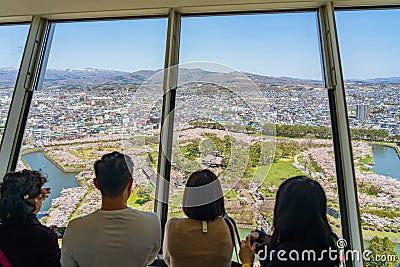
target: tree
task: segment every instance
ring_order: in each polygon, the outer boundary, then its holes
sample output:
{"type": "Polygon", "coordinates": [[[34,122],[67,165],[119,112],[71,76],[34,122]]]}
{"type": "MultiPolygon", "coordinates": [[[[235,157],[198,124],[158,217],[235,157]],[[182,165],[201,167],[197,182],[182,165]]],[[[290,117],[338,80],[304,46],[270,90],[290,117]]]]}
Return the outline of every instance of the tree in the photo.
{"type": "Polygon", "coordinates": [[[143,204],[151,200],[151,196],[152,190],[153,190],[151,185],[148,185],[144,186],[139,186],[137,191],[137,195],[140,199],[139,198],[136,202],[139,204],[143,204]]]}
{"type": "Polygon", "coordinates": [[[392,243],[387,237],[383,238],[380,238],[376,236],[370,241],[368,248],[370,252],[368,261],[366,261],[366,267],[395,267],[399,259],[392,243]]]}

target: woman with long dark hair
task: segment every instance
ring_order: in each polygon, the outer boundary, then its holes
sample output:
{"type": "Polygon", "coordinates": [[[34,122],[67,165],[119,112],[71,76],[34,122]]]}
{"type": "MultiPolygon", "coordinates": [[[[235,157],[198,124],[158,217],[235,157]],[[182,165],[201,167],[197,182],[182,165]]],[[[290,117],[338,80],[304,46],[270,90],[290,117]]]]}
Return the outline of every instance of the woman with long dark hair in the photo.
{"type": "Polygon", "coordinates": [[[231,262],[233,247],[232,239],[228,225],[224,218],[226,214],[222,189],[217,177],[214,173],[209,170],[201,170],[191,174],[186,184],[183,199],[183,210],[187,218],[170,218],[166,224],[163,250],[164,252],[164,259],[168,266],[173,267],[184,267],[188,266],[195,267],[211,266],[226,267],[231,266],[231,262]]]}
{"type": "Polygon", "coordinates": [[[40,209],[43,201],[49,192],[42,188],[47,179],[37,171],[25,170],[6,174],[1,185],[0,192],[0,249],[3,255],[6,259],[13,267],[24,266],[60,266],[60,251],[56,234],[47,227],[43,225],[36,219],[36,215],[40,209]]]}
{"type": "Polygon", "coordinates": [[[274,212],[272,237],[262,232],[252,233],[242,244],[240,255],[244,266],[251,266],[256,251],[261,250],[260,256],[263,267],[290,266],[326,267],[337,266],[338,263],[336,243],[338,238],[332,231],[326,216],[327,204],[326,196],[322,187],[319,183],[314,180],[304,176],[297,176],[287,180],[281,184],[277,192],[274,212]]]}

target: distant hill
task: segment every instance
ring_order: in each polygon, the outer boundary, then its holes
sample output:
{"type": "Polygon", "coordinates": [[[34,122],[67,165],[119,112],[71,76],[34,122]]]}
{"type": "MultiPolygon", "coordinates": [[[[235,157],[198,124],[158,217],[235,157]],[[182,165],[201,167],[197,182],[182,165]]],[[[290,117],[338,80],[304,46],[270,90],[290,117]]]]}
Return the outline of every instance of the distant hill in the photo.
{"type": "Polygon", "coordinates": [[[0,68],[0,89],[5,88],[14,87],[14,85],[18,72],[18,70],[14,68],[0,68]]]}
{"type": "Polygon", "coordinates": [[[388,83],[391,84],[400,84],[400,77],[390,77],[386,78],[381,78],[363,79],[349,79],[345,81],[347,82],[357,83],[374,84],[388,83]]]}
{"type": "Polygon", "coordinates": [[[157,70],[141,70],[133,73],[119,71],[105,70],[93,69],[73,70],[67,69],[65,70],[47,69],[43,86],[48,88],[55,87],[62,87],[66,89],[71,88],[100,88],[113,86],[140,85],[144,83],[149,78],[158,72],[157,70]]]}
{"type": "Polygon", "coordinates": [[[390,77],[388,78],[378,78],[364,80],[367,82],[378,83],[395,83],[400,84],[400,77],[390,77]]]}
{"type": "MultiPolygon", "coordinates": [[[[162,84],[163,74],[158,70],[142,70],[134,72],[128,72],[108,70],[90,69],[79,70],[63,69],[47,69],[43,87],[46,88],[56,88],[61,87],[65,89],[72,88],[100,89],[123,88],[129,88],[141,85],[156,74],[159,74],[150,80],[152,84],[162,84]]],[[[290,88],[299,89],[321,87],[323,82],[317,80],[303,79],[284,77],[278,77],[259,75],[250,73],[232,72],[227,73],[221,72],[212,72],[197,68],[191,69],[179,68],[179,83],[196,82],[207,82],[221,84],[235,84],[242,83],[243,81],[256,83],[261,88],[290,88]]],[[[11,68],[0,68],[0,89],[5,88],[13,88],[18,70],[11,68]]],[[[373,84],[386,83],[393,83],[400,84],[400,77],[393,77],[391,78],[379,78],[364,80],[351,80],[345,81],[351,83],[373,84]]]]}

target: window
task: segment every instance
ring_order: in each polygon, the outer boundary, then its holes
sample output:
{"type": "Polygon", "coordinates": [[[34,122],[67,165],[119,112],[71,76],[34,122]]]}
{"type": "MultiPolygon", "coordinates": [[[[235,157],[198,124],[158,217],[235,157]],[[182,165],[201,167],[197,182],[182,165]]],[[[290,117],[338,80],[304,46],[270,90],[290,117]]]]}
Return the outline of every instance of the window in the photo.
{"type": "Polygon", "coordinates": [[[57,22],[43,85],[41,89],[34,92],[20,156],[20,165],[41,171],[47,174],[52,193],[42,206],[43,220],[47,225],[63,226],[71,219],[91,213],[101,206],[100,192],[94,188],[92,181],[94,177],[93,163],[104,154],[114,151],[121,151],[131,156],[135,164],[133,174],[135,185],[128,203],[132,207],[143,210],[153,210],[154,173],[154,153],[158,151],[160,107],[162,96],[162,79],[145,83],[149,78],[157,74],[163,67],[166,32],[166,19],[145,19],[141,20],[62,23],[57,22]]]}
{"type": "Polygon", "coordinates": [[[29,28],[29,25],[0,25],[0,37],[2,41],[0,44],[0,140],[3,134],[11,101],[20,63],[22,57],[29,28]]]}
{"type": "Polygon", "coordinates": [[[182,19],[181,34],[181,62],[176,100],[169,208],[169,216],[183,216],[181,205],[184,185],[191,172],[201,168],[210,168],[218,175],[222,184],[228,213],[235,218],[243,235],[258,226],[268,230],[271,225],[275,197],[278,186],[287,178],[298,175],[307,175],[317,180],[323,185],[329,200],[328,215],[334,230],[340,234],[340,224],[334,158],[330,130],[330,120],[327,93],[323,88],[316,28],[316,18],[314,13],[297,13],[291,14],[251,15],[210,17],[190,17],[182,19]]]}
{"type": "MultiPolygon", "coordinates": [[[[334,230],[340,235],[340,220],[327,95],[321,81],[315,13],[306,13],[201,17],[183,17],[182,22],[179,79],[176,100],[169,209],[169,216],[183,216],[181,204],[184,185],[190,173],[200,168],[212,168],[222,180],[228,212],[237,220],[244,235],[247,227],[270,227],[276,191],[285,178],[305,173],[322,184],[328,196],[328,218],[334,230]]],[[[93,162],[105,153],[119,150],[131,155],[135,162],[134,176],[136,184],[128,204],[138,209],[152,210],[157,163],[162,99],[162,75],[159,71],[163,68],[167,19],[144,19],[117,21],[57,23],[44,83],[34,94],[17,168],[33,168],[47,174],[52,193],[43,206],[44,222],[61,226],[73,218],[89,213],[99,207],[99,194],[92,186],[93,162]]],[[[399,10],[336,11],[352,141],[354,161],[364,238],[387,237],[394,243],[400,241],[399,178],[399,121],[399,66],[396,61],[399,57],[399,10]]],[[[0,34],[6,42],[0,43],[0,136],[4,129],[19,64],[28,30],[26,25],[1,25],[0,34]]],[[[399,244],[394,247],[399,252],[399,244]]]]}
{"type": "Polygon", "coordinates": [[[400,236],[400,151],[399,147],[400,137],[399,133],[400,127],[400,68],[398,62],[400,55],[399,42],[400,10],[371,10],[367,11],[355,11],[337,12],[337,23],[343,70],[345,82],[346,96],[351,134],[355,171],[358,188],[358,196],[363,236],[367,241],[375,236],[382,238],[387,237],[395,243],[395,248],[398,254],[400,250],[398,243],[400,236]]]}

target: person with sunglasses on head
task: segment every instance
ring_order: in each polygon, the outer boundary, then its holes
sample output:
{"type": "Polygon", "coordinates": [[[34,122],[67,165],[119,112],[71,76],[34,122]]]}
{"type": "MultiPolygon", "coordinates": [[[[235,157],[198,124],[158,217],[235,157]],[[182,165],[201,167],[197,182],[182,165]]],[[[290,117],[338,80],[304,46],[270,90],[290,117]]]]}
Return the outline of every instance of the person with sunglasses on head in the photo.
{"type": "Polygon", "coordinates": [[[24,170],[6,174],[1,185],[0,192],[0,262],[4,267],[8,264],[13,267],[38,266],[60,266],[60,258],[61,254],[58,242],[57,235],[49,228],[43,225],[37,220],[36,216],[40,209],[44,200],[50,192],[48,188],[42,188],[47,179],[38,171],[24,170]]]}
{"type": "Polygon", "coordinates": [[[155,213],[139,211],[128,207],[127,202],[130,195],[133,181],[132,175],[133,167],[132,159],[128,156],[118,152],[114,152],[104,155],[94,163],[95,177],[92,182],[101,193],[102,201],[100,209],[86,216],[72,220],[68,225],[63,237],[63,241],[61,261],[62,266],[94,266],[143,267],[153,262],[161,247],[161,228],[159,218],[155,213]]]}

